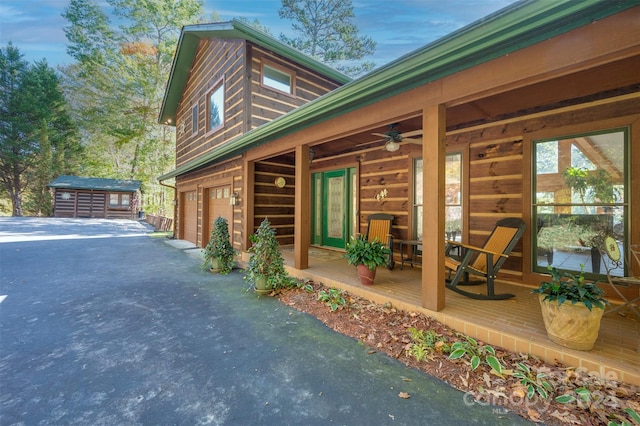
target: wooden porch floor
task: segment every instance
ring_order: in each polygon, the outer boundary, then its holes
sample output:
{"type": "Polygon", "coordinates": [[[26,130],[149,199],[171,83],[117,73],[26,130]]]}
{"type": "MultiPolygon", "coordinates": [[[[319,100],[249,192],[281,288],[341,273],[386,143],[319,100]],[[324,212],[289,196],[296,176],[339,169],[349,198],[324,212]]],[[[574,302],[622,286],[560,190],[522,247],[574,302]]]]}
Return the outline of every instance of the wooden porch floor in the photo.
{"type": "Polygon", "coordinates": [[[446,290],[446,306],[441,312],[434,312],[421,307],[421,269],[407,266],[401,271],[398,264],[393,271],[383,268],[378,268],[374,286],[364,287],[359,282],[355,267],[348,265],[340,252],[315,248],[310,248],[309,269],[297,270],[293,268],[293,247],[283,247],[282,251],[289,273],[299,278],[310,278],[327,286],[339,288],[354,294],[382,304],[388,302],[400,309],[424,313],[461,332],[490,344],[512,351],[532,354],[551,363],[557,360],[568,366],[581,367],[609,378],[640,386],[640,320],[630,312],[626,317],[615,313],[604,315],[595,348],[587,352],[564,348],[548,340],[544,327],[537,296],[531,293],[531,287],[504,282],[496,282],[496,293],[505,292],[515,294],[513,299],[498,301],[483,301],[471,299],[451,291],[446,290]]]}

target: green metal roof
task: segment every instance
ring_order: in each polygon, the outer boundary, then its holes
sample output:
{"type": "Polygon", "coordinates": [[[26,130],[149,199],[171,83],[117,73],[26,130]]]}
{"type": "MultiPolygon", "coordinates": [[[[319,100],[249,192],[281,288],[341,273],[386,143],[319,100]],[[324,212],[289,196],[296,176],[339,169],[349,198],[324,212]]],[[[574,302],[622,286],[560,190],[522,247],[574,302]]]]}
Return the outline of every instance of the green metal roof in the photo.
{"type": "Polygon", "coordinates": [[[210,152],[183,165],[160,177],[161,181],[175,177],[216,161],[231,157],[254,147],[373,103],[437,80],[460,71],[511,53],[638,5],[638,0],[525,0],[513,4],[400,58],[395,61],[341,87],[272,121],[241,135],[210,152]]]}
{"type": "Polygon", "coordinates": [[[199,43],[200,39],[243,39],[254,43],[293,61],[333,80],[342,84],[349,82],[351,78],[332,68],[312,58],[239,20],[183,26],[178,43],[159,116],[159,123],[175,125],[177,109],[182,97],[199,43]]]}
{"type": "Polygon", "coordinates": [[[58,177],[47,186],[52,188],[69,189],[96,190],[119,192],[135,192],[139,190],[142,182],[138,180],[124,180],[101,178],[80,177],[76,176],[63,175],[58,177]]]}

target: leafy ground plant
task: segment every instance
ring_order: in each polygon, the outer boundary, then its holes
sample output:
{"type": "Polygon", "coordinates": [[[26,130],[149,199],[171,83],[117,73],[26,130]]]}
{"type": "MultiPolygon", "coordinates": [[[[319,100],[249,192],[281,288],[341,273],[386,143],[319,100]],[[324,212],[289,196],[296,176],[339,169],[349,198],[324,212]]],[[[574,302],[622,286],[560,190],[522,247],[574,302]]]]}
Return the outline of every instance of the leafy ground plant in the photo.
{"type": "Polygon", "coordinates": [[[462,358],[466,356],[470,357],[470,363],[472,370],[476,370],[481,363],[485,363],[499,374],[502,374],[502,366],[496,355],[494,348],[488,345],[480,346],[476,340],[468,336],[462,336],[465,340],[454,342],[451,348],[451,352],[449,356],[449,359],[453,360],[462,358]]]}
{"type": "Polygon", "coordinates": [[[343,295],[342,289],[331,288],[326,291],[322,290],[318,292],[318,300],[323,302],[330,307],[331,311],[335,311],[340,308],[346,305],[346,301],[343,295]]]}
{"type": "Polygon", "coordinates": [[[409,354],[416,358],[419,361],[423,361],[429,358],[431,354],[437,351],[445,353],[449,353],[450,347],[444,337],[433,330],[421,330],[411,326],[407,331],[408,331],[412,341],[407,350],[409,354]]]}
{"type": "Polygon", "coordinates": [[[531,399],[537,394],[544,399],[547,399],[549,395],[553,392],[553,387],[545,380],[546,376],[543,372],[534,372],[527,364],[520,362],[516,364],[516,368],[512,375],[520,380],[520,383],[527,387],[527,398],[531,399]]]}

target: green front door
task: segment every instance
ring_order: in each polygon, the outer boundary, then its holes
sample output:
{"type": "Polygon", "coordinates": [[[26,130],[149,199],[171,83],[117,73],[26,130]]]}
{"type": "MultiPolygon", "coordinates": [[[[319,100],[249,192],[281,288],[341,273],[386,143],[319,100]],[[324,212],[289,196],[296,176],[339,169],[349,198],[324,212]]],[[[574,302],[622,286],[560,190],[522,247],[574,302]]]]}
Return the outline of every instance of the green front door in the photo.
{"type": "Polygon", "coordinates": [[[342,169],[313,174],[313,208],[312,243],[314,244],[344,249],[353,229],[354,193],[353,183],[356,169],[342,169]]]}

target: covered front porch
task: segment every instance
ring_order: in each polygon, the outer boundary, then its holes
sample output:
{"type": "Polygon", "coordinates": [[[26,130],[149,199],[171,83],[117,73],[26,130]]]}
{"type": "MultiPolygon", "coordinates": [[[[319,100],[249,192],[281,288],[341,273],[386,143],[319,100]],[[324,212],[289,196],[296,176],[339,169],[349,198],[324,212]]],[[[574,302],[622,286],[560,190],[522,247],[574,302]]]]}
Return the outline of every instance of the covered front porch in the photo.
{"type": "Polygon", "coordinates": [[[422,307],[421,283],[422,273],[421,268],[406,266],[401,270],[398,265],[393,271],[378,267],[375,285],[366,288],[360,284],[355,267],[348,265],[341,252],[311,247],[309,251],[309,269],[301,270],[294,268],[294,252],[292,246],[283,246],[282,251],[289,273],[299,278],[308,278],[330,287],[336,287],[381,304],[389,302],[396,308],[423,313],[458,331],[492,345],[516,352],[529,353],[551,363],[556,360],[568,366],[583,367],[602,376],[640,386],[640,321],[632,314],[622,316],[617,313],[605,314],[602,321],[599,337],[594,349],[587,352],[567,349],[548,340],[536,295],[531,294],[531,288],[538,283],[533,283],[529,286],[501,281],[496,281],[496,291],[516,294],[514,298],[507,300],[483,301],[471,299],[451,291],[446,291],[446,307],[437,312],[422,307]]]}

